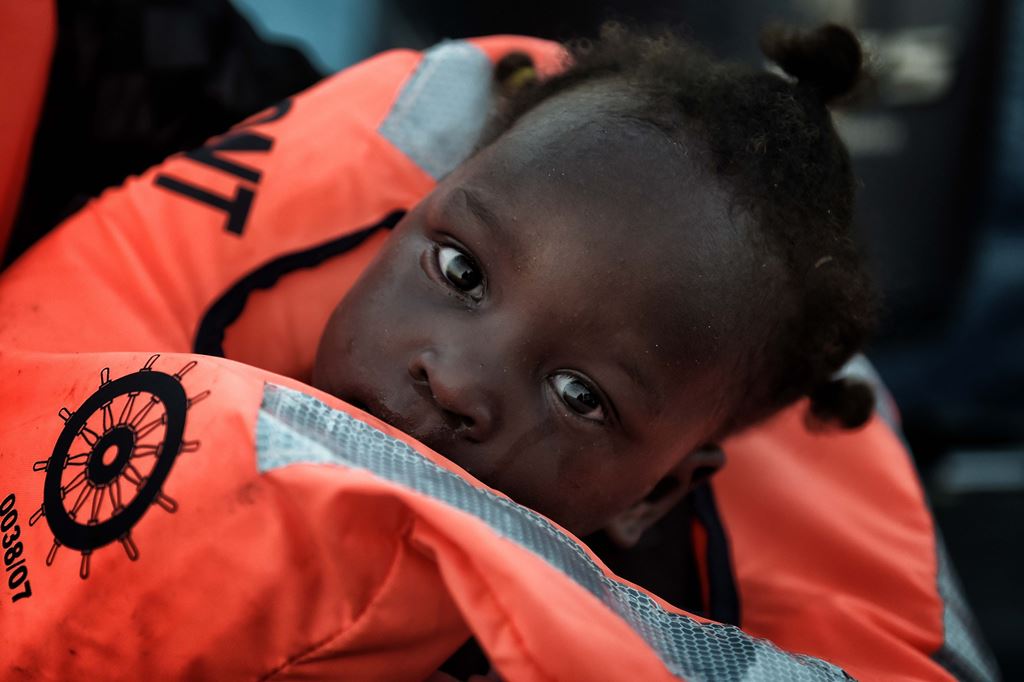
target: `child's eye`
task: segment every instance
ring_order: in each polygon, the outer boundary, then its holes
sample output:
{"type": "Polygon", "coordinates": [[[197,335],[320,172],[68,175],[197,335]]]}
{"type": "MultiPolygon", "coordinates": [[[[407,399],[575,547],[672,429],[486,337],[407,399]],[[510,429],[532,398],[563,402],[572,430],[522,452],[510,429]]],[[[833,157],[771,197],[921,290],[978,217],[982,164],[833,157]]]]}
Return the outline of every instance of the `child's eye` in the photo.
{"type": "Polygon", "coordinates": [[[552,376],[551,381],[558,396],[570,409],[586,419],[601,422],[605,421],[605,413],[601,398],[597,391],[587,382],[574,374],[562,372],[552,376]]]}
{"type": "Polygon", "coordinates": [[[461,251],[450,246],[440,246],[437,251],[437,262],[439,270],[445,278],[452,286],[477,300],[481,299],[483,292],[483,278],[481,270],[471,258],[461,251]]]}

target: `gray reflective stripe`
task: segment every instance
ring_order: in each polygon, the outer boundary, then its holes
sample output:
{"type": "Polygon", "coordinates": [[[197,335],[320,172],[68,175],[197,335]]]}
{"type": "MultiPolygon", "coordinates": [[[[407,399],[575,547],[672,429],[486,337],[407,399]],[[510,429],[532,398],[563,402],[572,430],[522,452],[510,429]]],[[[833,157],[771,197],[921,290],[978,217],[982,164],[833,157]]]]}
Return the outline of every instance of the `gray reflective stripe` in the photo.
{"type": "Polygon", "coordinates": [[[967,682],[990,682],[1000,679],[994,659],[980,635],[972,613],[963,595],[962,588],[951,564],[942,536],[938,533],[936,538],[938,574],[938,589],[944,605],[943,613],[944,643],[933,658],[959,680],[967,682]]]}
{"type": "MultiPolygon", "coordinates": [[[[970,682],[990,682],[999,679],[998,670],[993,657],[984,643],[950,560],[940,531],[936,525],[935,532],[937,575],[937,591],[943,602],[943,645],[933,656],[934,660],[959,680],[970,682]]],[[[840,375],[857,377],[869,383],[875,391],[878,412],[901,440],[909,457],[910,449],[900,427],[892,397],[876,370],[864,355],[857,355],[840,371],[840,375]]]]}
{"type": "Polygon", "coordinates": [[[732,626],[703,624],[685,616],[666,611],[647,595],[606,575],[573,540],[535,512],[485,490],[474,487],[460,477],[434,464],[408,445],[303,393],[267,384],[257,424],[257,462],[261,472],[296,464],[337,464],[366,470],[477,517],[500,535],[531,551],[593,594],[643,638],[673,674],[688,680],[849,680],[841,669],[818,659],[784,652],[768,641],[755,638],[732,626]]]}
{"type": "Polygon", "coordinates": [[[379,128],[381,134],[437,181],[445,176],[470,155],[484,128],[491,104],[493,66],[487,56],[475,46],[462,41],[446,41],[425,52],[421,63],[402,89],[392,109],[379,128]]]}

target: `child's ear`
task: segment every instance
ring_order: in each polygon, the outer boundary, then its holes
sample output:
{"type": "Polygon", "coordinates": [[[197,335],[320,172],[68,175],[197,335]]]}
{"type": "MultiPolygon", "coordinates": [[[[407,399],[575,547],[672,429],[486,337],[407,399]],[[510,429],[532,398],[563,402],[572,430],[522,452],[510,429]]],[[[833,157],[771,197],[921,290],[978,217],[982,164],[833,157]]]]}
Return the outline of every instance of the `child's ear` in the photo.
{"type": "Polygon", "coordinates": [[[704,481],[724,465],[725,459],[724,454],[718,446],[708,445],[688,454],[663,478],[654,487],[645,497],[628,509],[612,518],[604,530],[611,541],[623,548],[634,547],[645,532],[678,504],[691,490],[704,481]]]}

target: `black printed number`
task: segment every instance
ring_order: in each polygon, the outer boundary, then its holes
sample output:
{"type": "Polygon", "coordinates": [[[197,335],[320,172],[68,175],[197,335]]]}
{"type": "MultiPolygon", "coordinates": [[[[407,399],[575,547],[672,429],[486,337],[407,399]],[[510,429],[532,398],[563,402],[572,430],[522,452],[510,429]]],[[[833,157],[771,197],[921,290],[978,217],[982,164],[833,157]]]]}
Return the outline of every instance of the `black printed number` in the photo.
{"type": "Polygon", "coordinates": [[[24,546],[20,540],[21,532],[18,522],[18,513],[15,508],[16,498],[12,492],[0,504],[0,532],[3,532],[2,544],[4,569],[7,574],[7,583],[10,590],[15,591],[11,598],[13,603],[32,595],[31,585],[28,579],[28,570],[23,556],[24,546]]]}

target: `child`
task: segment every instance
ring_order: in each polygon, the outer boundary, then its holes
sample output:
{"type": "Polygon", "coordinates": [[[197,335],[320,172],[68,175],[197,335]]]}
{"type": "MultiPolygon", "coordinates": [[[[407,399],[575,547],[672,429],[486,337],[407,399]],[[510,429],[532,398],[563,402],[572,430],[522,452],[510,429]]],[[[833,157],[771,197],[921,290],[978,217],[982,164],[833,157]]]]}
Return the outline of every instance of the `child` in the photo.
{"type": "Polygon", "coordinates": [[[815,420],[855,425],[869,412],[860,389],[832,379],[868,328],[872,302],[849,240],[850,170],[823,108],[831,72],[845,88],[856,76],[859,50],[841,28],[772,43],[799,83],[715,64],[668,39],[649,40],[613,30],[563,77],[522,89],[524,62],[501,64],[507,101],[471,159],[436,186],[426,156],[447,133],[415,151],[401,146],[410,134],[459,88],[451,74],[475,75],[471,100],[486,102],[492,58],[515,44],[546,60],[552,46],[501,38],[383,55],[281,105],[199,150],[173,158],[83,209],[3,276],[0,294],[0,350],[10,399],[0,401],[4,528],[12,607],[0,623],[12,664],[37,677],[144,676],[146,670],[177,677],[422,679],[473,632],[509,679],[589,677],[769,677],[842,679],[831,660],[861,677],[932,677],[978,651],[947,591],[944,563],[917,481],[895,434],[876,419],[859,437],[814,438],[800,428],[796,409],[727,448],[735,460],[715,484],[724,513],[715,517],[710,485],[691,486],[722,464],[715,442],[809,393],[815,420]],[[634,589],[547,521],[460,476],[413,441],[304,386],[323,319],[373,252],[381,256],[339,306],[324,335],[314,381],[420,438],[486,481],[584,536],[601,527],[649,566],[681,565],[682,598],[640,579],[681,611],[634,589]],[[686,537],[678,512],[693,512],[693,538],[686,537]],[[211,345],[232,357],[217,360],[196,352],[211,345]],[[418,203],[391,235],[400,208],[418,203]]]}
{"type": "Polygon", "coordinates": [[[861,72],[861,50],[850,31],[833,25],[808,33],[777,33],[765,39],[764,50],[791,78],[715,61],[670,36],[647,36],[613,25],[595,43],[575,45],[567,72],[511,92],[478,150],[405,217],[381,252],[331,316],[320,345],[312,383],[386,420],[443,454],[486,483],[581,535],[604,528],[623,545],[633,543],[698,481],[724,463],[715,443],[808,395],[814,419],[856,428],[870,416],[871,398],[867,387],[833,379],[833,374],[864,344],[874,316],[873,290],[850,237],[855,185],[848,158],[825,105],[853,88],[861,72]]]}

